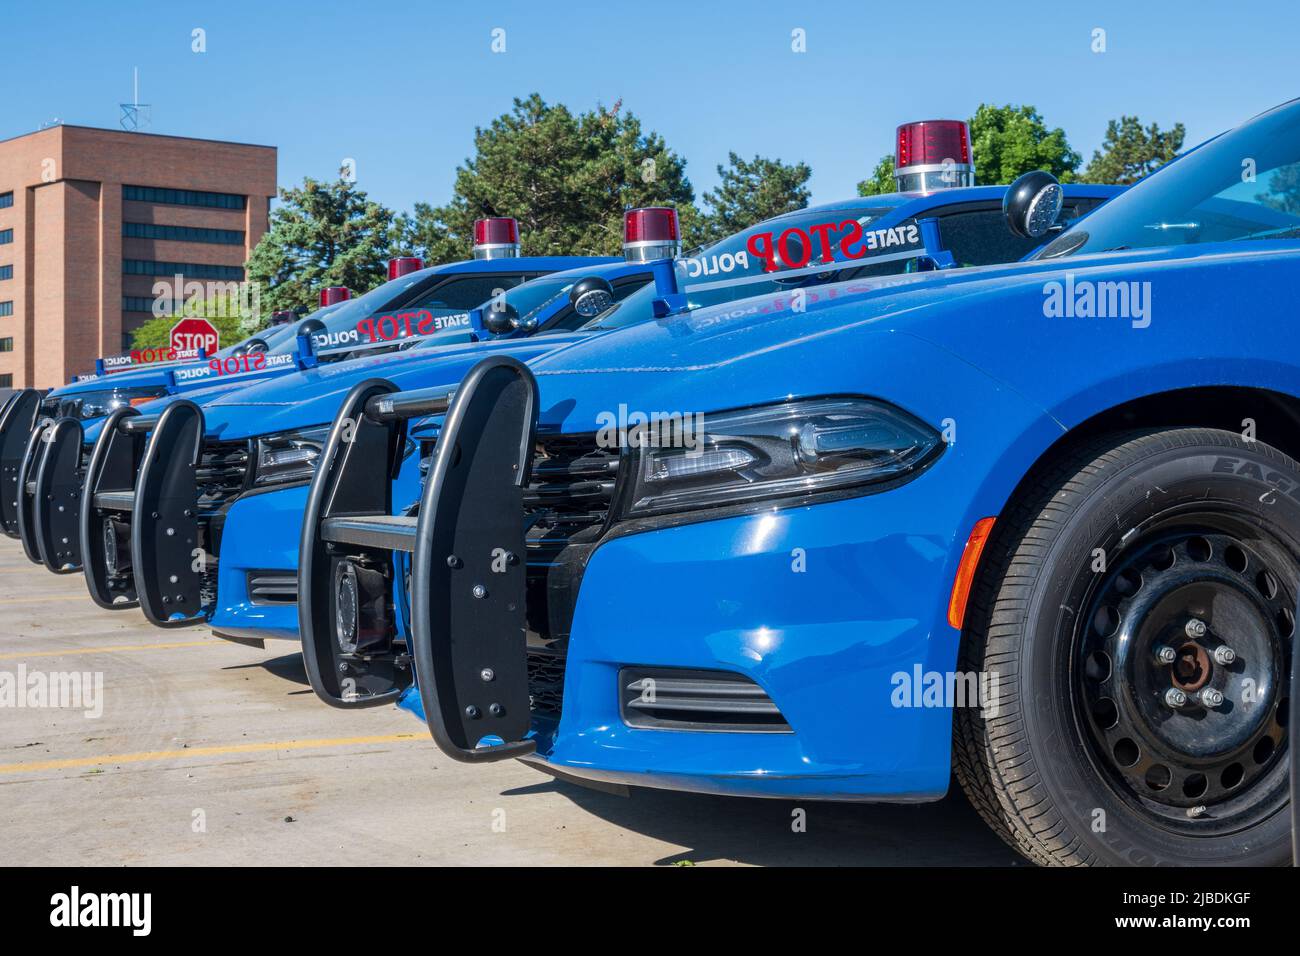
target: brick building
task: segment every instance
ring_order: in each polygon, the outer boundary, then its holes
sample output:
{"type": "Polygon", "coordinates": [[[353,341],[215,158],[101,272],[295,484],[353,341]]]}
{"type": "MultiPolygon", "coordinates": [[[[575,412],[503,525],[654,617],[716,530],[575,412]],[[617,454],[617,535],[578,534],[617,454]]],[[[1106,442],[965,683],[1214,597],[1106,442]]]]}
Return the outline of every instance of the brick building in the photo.
{"type": "Polygon", "coordinates": [[[64,385],[73,374],[92,371],[96,356],[117,353],[129,346],[129,333],[151,317],[154,283],[180,273],[190,280],[230,282],[244,279],[244,263],[267,227],[269,203],[276,191],[277,155],[273,147],[73,126],[57,126],[0,142],[0,388],[64,385]]]}

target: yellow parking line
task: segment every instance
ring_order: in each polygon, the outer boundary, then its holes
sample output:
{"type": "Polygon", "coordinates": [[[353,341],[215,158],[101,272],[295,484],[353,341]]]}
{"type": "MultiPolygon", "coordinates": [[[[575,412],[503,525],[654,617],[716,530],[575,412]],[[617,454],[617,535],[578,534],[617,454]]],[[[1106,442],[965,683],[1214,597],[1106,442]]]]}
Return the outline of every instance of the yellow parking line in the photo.
{"type": "Polygon", "coordinates": [[[0,764],[0,773],[7,773],[67,768],[90,767],[107,764],[135,763],[160,760],[287,750],[298,750],[385,743],[419,739],[423,736],[412,733],[340,738],[315,739],[192,748],[80,758],[74,758],[7,764],[0,764]]]}
{"type": "Polygon", "coordinates": [[[220,646],[216,638],[197,641],[160,643],[140,645],[127,645],[98,647],[70,648],[59,650],[24,652],[0,654],[0,660],[20,660],[38,657],[53,657],[100,653],[109,653],[205,646],[220,646]]]}
{"type": "Polygon", "coordinates": [[[50,601],[70,601],[74,600],[89,601],[88,594],[75,594],[69,595],[53,594],[51,595],[39,595],[22,598],[12,598],[0,599],[0,605],[33,604],[50,601]]]}

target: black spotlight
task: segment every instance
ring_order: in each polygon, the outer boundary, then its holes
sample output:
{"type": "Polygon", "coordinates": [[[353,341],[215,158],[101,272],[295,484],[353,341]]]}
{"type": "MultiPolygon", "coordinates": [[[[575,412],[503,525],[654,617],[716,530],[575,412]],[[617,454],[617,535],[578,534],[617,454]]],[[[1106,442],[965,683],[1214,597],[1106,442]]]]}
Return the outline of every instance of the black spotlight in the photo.
{"type": "Polygon", "coordinates": [[[347,560],[340,560],[334,565],[333,582],[334,608],[336,637],[340,650],[345,654],[366,654],[389,642],[391,627],[388,610],[389,578],[383,571],[347,560]]]}
{"type": "Polygon", "coordinates": [[[130,573],[132,566],[130,543],[131,524],[106,516],[103,520],[103,542],[105,566],[108,576],[116,578],[130,573]]]}

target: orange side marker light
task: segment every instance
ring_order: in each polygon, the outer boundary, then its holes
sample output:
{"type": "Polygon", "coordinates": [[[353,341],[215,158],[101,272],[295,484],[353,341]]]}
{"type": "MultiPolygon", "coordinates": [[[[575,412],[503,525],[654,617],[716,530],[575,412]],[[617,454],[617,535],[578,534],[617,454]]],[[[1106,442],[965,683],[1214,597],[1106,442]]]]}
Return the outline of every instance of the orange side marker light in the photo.
{"type": "Polygon", "coordinates": [[[986,517],[978,521],[974,526],[964,548],[955,579],[948,611],[948,621],[951,626],[959,630],[963,627],[965,613],[970,592],[981,555],[995,522],[995,517],[986,517]]]}

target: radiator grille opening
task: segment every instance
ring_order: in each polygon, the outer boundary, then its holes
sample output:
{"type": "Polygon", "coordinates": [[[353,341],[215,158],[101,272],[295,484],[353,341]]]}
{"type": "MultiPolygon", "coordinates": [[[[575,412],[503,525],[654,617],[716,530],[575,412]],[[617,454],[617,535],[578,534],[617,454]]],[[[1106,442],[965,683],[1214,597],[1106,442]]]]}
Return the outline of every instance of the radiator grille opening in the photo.
{"type": "Polygon", "coordinates": [[[527,553],[528,661],[532,707],[537,715],[558,717],[562,706],[566,653],[577,594],[585,564],[606,525],[613,500],[619,464],[619,449],[599,448],[593,435],[568,435],[541,439],[536,445],[530,482],[523,494],[527,553]]]}
{"type": "Polygon", "coordinates": [[[227,442],[205,441],[195,475],[199,494],[198,503],[200,512],[211,515],[243,491],[246,486],[250,460],[249,442],[227,442]]]}

